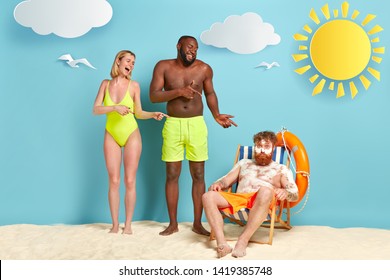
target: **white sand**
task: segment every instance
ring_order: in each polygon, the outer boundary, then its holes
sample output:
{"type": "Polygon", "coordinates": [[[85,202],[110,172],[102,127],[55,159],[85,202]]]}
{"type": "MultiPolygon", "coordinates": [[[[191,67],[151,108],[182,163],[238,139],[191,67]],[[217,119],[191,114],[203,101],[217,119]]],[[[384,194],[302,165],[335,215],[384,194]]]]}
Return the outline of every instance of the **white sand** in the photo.
{"type": "MultiPolygon", "coordinates": [[[[180,223],[179,232],[169,236],[161,236],[157,234],[165,228],[168,224],[151,221],[133,222],[133,235],[109,234],[110,224],[62,225],[31,225],[27,224],[0,226],[0,259],[5,260],[141,260],[204,260],[216,258],[215,241],[209,241],[208,237],[195,234],[191,231],[192,223],[180,223]]],[[[351,228],[339,229],[323,226],[295,226],[291,231],[276,230],[272,246],[251,243],[247,250],[247,255],[242,259],[287,260],[361,260],[365,259],[378,260],[390,260],[390,230],[362,228],[351,228]]],[[[242,228],[231,224],[225,224],[225,232],[232,237],[238,236],[242,228]]],[[[255,239],[267,239],[267,230],[262,228],[255,235],[255,239]]],[[[234,247],[235,241],[229,241],[230,246],[234,247]]],[[[223,259],[235,259],[229,255],[223,259]]],[[[206,223],[205,228],[209,228],[206,223]]]]}

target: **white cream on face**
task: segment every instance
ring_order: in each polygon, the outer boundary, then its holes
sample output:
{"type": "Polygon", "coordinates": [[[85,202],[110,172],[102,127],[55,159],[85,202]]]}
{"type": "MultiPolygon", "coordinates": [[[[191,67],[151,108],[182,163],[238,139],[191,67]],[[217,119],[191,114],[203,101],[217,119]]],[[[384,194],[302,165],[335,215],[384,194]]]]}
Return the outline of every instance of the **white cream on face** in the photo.
{"type": "Polygon", "coordinates": [[[263,153],[267,155],[270,155],[272,152],[272,145],[269,141],[261,140],[260,145],[256,145],[254,148],[255,152],[258,153],[263,153]]]}

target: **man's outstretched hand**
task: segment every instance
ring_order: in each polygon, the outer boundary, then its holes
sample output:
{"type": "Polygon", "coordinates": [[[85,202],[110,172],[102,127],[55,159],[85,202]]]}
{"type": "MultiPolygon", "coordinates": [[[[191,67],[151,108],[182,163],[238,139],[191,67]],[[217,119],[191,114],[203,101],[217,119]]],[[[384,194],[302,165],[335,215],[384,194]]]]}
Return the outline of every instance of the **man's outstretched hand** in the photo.
{"type": "Polygon", "coordinates": [[[230,118],[234,118],[234,116],[226,114],[219,114],[215,119],[221,126],[225,128],[229,128],[232,125],[236,126],[235,127],[239,126],[230,118]]]}

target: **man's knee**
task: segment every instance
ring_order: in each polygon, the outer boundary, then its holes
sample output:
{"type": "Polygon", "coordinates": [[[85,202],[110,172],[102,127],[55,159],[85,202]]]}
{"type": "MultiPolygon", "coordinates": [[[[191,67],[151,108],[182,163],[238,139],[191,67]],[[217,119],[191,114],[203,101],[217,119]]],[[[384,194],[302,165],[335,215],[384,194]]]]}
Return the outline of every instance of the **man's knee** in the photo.
{"type": "Polygon", "coordinates": [[[215,204],[215,195],[216,193],[212,191],[209,191],[205,193],[202,196],[202,200],[203,206],[207,206],[213,204],[215,204]]]}
{"type": "Polygon", "coordinates": [[[168,164],[166,168],[166,180],[169,181],[178,181],[181,171],[181,165],[175,164],[168,164]]]}
{"type": "Polygon", "coordinates": [[[263,204],[266,203],[270,203],[272,200],[274,195],[274,191],[272,189],[264,187],[263,187],[259,189],[257,193],[256,200],[257,201],[263,204]]]}
{"type": "Polygon", "coordinates": [[[193,182],[198,183],[204,183],[204,172],[199,170],[199,171],[194,172],[192,175],[193,182]]]}
{"type": "Polygon", "coordinates": [[[193,181],[198,182],[204,182],[204,163],[195,164],[191,163],[190,164],[190,168],[191,174],[193,181]]]}
{"type": "Polygon", "coordinates": [[[209,193],[211,192],[205,192],[202,196],[202,200],[203,204],[208,203],[209,199],[210,201],[209,193]]]}

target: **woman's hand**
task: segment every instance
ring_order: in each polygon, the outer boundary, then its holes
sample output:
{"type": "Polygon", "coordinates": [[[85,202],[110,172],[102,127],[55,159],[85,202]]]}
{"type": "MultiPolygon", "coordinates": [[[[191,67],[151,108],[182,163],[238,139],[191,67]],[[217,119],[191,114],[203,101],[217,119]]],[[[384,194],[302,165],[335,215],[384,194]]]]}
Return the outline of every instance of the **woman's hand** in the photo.
{"type": "Polygon", "coordinates": [[[156,120],[160,121],[165,117],[167,117],[168,119],[169,116],[161,112],[154,112],[153,114],[153,118],[156,120]]]}
{"type": "Polygon", "coordinates": [[[115,105],[114,108],[114,110],[120,114],[120,115],[124,116],[130,113],[133,114],[135,113],[128,107],[123,105],[115,105]]]}

